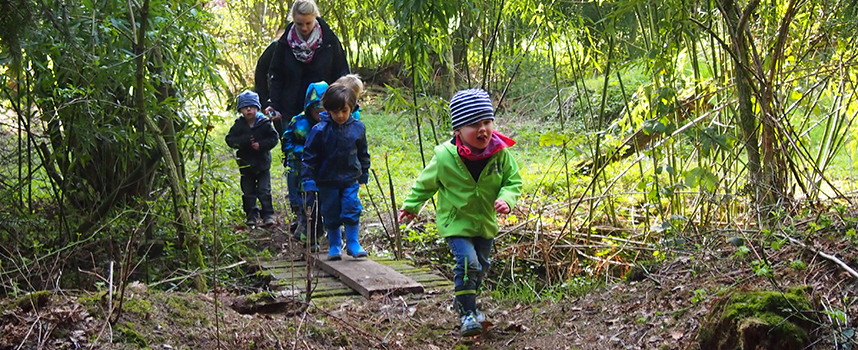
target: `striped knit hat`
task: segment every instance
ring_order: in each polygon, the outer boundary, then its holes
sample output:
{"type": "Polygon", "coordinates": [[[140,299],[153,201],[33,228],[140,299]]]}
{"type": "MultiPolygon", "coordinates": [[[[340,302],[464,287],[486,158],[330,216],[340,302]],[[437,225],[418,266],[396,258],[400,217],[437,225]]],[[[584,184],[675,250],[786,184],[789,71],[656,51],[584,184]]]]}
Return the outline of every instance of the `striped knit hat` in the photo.
{"type": "Polygon", "coordinates": [[[489,96],[487,92],[481,89],[469,89],[459,91],[453,96],[450,102],[451,122],[452,129],[456,130],[460,128],[486,119],[490,119],[494,120],[494,110],[489,96]]]}

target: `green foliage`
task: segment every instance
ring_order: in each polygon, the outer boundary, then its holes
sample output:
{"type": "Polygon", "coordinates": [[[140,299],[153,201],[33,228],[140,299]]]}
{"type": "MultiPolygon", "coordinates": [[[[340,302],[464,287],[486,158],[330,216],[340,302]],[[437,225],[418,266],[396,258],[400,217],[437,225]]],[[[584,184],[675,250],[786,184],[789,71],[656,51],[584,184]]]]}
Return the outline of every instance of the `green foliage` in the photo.
{"type": "Polygon", "coordinates": [[[119,342],[127,343],[135,345],[139,348],[148,348],[147,342],[144,336],[134,330],[136,326],[131,322],[126,322],[115,326],[119,336],[119,342]]]}
{"type": "Polygon", "coordinates": [[[202,307],[203,301],[195,300],[186,297],[182,297],[171,295],[159,295],[159,298],[167,298],[164,301],[167,307],[167,313],[178,322],[186,325],[197,326],[208,326],[210,321],[205,314],[201,314],[199,311],[202,307]]]}
{"type": "Polygon", "coordinates": [[[707,298],[707,293],[705,289],[696,289],[693,294],[693,296],[691,300],[693,304],[697,304],[707,298]]]}
{"type": "Polygon", "coordinates": [[[596,280],[583,277],[578,277],[565,281],[558,285],[546,285],[544,282],[532,277],[523,277],[514,280],[509,283],[502,283],[495,286],[491,291],[491,297],[498,299],[506,299],[515,300],[527,303],[531,303],[543,300],[555,302],[559,302],[565,299],[580,297],[590,293],[600,286],[600,282],[596,280]]]}

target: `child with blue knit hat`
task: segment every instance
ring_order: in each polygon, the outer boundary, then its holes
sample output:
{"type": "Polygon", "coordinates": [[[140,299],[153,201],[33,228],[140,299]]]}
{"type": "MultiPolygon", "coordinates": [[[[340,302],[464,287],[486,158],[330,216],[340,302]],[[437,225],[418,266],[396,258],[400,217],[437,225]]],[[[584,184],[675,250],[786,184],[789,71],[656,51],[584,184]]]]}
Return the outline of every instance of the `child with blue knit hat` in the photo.
{"type": "Polygon", "coordinates": [[[469,89],[457,92],[450,101],[451,124],[454,134],[452,139],[435,147],[434,156],[415,182],[400,211],[399,220],[403,222],[415,218],[423,203],[438,193],[436,216],[438,234],[446,240],[456,260],[454,271],[455,299],[454,306],[459,315],[461,334],[467,337],[482,334],[485,316],[476,309],[476,297],[491,264],[489,256],[498,230],[497,213],[509,214],[521,193],[522,180],[518,172],[518,164],[507,148],[515,144],[513,140],[494,130],[494,110],[488,94],[483,89],[469,89]]]}
{"type": "Polygon", "coordinates": [[[251,91],[245,91],[238,95],[237,108],[241,114],[235,121],[225,138],[228,146],[236,150],[236,159],[241,174],[240,183],[242,194],[243,208],[246,214],[246,225],[251,226],[256,224],[257,219],[261,213],[264,225],[268,226],[274,223],[274,212],[271,195],[270,174],[271,157],[270,150],[276,146],[279,138],[275,129],[268,118],[260,112],[261,106],[258,95],[251,91]],[[261,204],[261,211],[257,206],[257,199],[261,204]]]}

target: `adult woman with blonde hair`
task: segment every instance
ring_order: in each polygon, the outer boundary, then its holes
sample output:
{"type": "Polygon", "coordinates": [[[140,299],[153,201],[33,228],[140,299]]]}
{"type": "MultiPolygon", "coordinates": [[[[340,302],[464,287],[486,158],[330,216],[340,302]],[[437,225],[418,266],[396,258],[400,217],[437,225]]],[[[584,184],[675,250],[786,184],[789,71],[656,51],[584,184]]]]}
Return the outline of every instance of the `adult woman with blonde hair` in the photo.
{"type": "MultiPolygon", "coordinates": [[[[270,109],[286,117],[287,122],[292,116],[299,114],[303,109],[305,93],[309,84],[321,81],[332,83],[342,76],[351,73],[349,68],[341,42],[328,25],[320,16],[318,7],[314,0],[297,0],[293,3],[289,16],[292,22],[285,28],[285,32],[278,41],[269,69],[270,109]]],[[[278,128],[282,135],[283,127],[278,128]]],[[[285,118],[279,118],[281,122],[285,118]]]]}
{"type": "MultiPolygon", "coordinates": [[[[323,82],[332,83],[342,76],[351,73],[340,40],[320,16],[318,7],[313,0],[295,0],[290,11],[291,23],[286,26],[285,31],[278,41],[269,68],[269,105],[265,113],[274,112],[273,121],[278,132],[282,138],[286,126],[293,117],[303,112],[305,99],[308,87],[312,83],[323,82]]],[[[304,208],[292,206],[293,213],[300,218],[303,211],[314,206],[312,198],[299,201],[304,203],[304,208]]],[[[314,222],[321,222],[322,218],[314,212],[314,222]]],[[[303,191],[299,190],[290,194],[290,198],[303,191]]],[[[297,225],[290,228],[290,231],[298,229],[297,225]]],[[[295,197],[290,202],[299,202],[295,197]]],[[[289,165],[284,160],[284,167],[289,165]]]]}

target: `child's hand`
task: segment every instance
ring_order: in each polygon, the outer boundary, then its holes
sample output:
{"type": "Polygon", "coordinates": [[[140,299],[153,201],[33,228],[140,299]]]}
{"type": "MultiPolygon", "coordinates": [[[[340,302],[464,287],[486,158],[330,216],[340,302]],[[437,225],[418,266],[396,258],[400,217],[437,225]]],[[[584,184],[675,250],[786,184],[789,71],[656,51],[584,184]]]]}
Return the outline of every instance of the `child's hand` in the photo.
{"type": "Polygon", "coordinates": [[[251,147],[255,150],[259,150],[259,143],[255,141],[254,137],[251,135],[250,139],[251,143],[251,147]]]}
{"type": "Polygon", "coordinates": [[[306,207],[305,208],[305,213],[308,217],[312,217],[312,215],[316,205],[317,205],[316,200],[316,191],[306,191],[304,194],[304,199],[306,207]]]}
{"type": "Polygon", "coordinates": [[[510,213],[510,208],[508,204],[502,199],[497,199],[494,203],[494,207],[497,213],[503,214],[507,214],[510,213]]]}
{"type": "Polygon", "coordinates": [[[417,216],[418,215],[405,211],[404,209],[400,209],[400,213],[398,219],[400,223],[410,221],[416,218],[417,216]]]}

